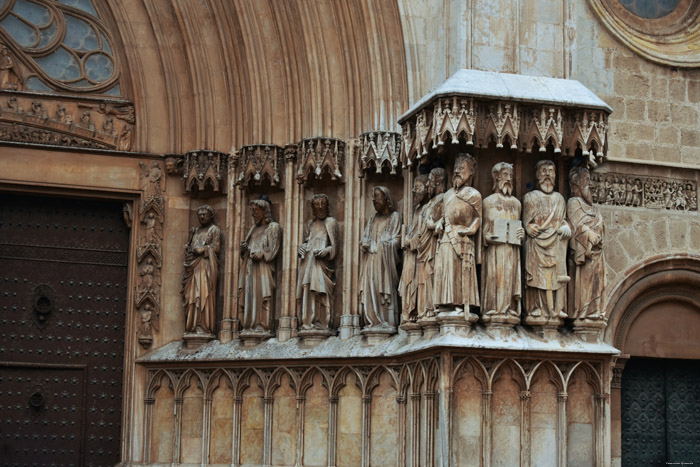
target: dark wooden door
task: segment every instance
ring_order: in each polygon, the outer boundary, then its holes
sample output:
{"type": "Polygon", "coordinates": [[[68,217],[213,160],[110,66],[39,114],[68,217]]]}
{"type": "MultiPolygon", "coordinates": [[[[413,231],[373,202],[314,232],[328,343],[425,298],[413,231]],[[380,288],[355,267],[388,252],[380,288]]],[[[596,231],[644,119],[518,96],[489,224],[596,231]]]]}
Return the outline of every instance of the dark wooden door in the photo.
{"type": "Polygon", "coordinates": [[[119,462],[122,381],[126,302],[129,233],[123,221],[121,203],[7,194],[0,194],[0,465],[25,466],[113,465],[119,462]]]}
{"type": "Polygon", "coordinates": [[[700,465],[700,362],[688,360],[673,360],[632,358],[624,368],[622,382],[622,463],[623,467],[642,466],[661,466],[686,463],[693,465],[700,465]]]}

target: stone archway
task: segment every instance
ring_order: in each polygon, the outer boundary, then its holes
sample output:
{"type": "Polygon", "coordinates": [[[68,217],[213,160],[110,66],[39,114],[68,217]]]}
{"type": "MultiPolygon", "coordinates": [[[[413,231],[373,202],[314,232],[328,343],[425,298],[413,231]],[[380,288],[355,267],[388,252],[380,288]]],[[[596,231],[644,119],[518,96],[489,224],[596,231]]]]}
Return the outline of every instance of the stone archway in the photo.
{"type": "Polygon", "coordinates": [[[700,260],[690,255],[653,259],[631,273],[611,298],[612,311],[606,339],[623,352],[614,373],[611,395],[612,423],[612,458],[621,458],[621,465],[662,465],[668,462],[690,462],[700,454],[691,439],[700,435],[700,426],[695,415],[700,408],[700,346],[696,340],[700,330],[700,260]]]}

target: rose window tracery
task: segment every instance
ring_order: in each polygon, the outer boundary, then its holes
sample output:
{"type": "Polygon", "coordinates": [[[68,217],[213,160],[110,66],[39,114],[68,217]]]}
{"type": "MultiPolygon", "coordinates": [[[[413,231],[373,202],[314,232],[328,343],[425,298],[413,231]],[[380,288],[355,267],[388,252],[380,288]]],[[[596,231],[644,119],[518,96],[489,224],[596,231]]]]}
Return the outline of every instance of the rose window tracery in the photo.
{"type": "Polygon", "coordinates": [[[113,51],[109,32],[103,23],[93,0],[0,0],[0,37],[6,48],[0,49],[3,69],[11,69],[17,83],[4,88],[44,92],[84,93],[118,97],[123,95],[119,82],[120,72],[118,60],[113,51]],[[13,63],[13,57],[22,64],[13,63]]]}

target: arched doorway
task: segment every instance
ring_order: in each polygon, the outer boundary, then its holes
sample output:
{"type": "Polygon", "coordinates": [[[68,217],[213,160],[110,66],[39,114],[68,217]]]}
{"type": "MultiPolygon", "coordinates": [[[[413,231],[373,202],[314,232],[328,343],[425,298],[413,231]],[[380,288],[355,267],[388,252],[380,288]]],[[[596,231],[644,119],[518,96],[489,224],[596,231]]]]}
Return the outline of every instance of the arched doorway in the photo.
{"type": "Polygon", "coordinates": [[[700,262],[690,257],[655,262],[631,274],[627,281],[627,287],[616,301],[610,321],[609,337],[622,353],[617,382],[613,381],[613,458],[617,450],[622,466],[655,465],[700,461],[700,344],[697,338],[700,333],[700,262]]]}

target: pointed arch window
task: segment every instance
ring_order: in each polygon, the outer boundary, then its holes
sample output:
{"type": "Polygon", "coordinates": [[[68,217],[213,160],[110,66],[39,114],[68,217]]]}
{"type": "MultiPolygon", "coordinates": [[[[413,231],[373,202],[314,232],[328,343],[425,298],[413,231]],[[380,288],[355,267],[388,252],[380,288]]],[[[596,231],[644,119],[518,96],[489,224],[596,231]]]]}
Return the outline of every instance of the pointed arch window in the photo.
{"type": "Polygon", "coordinates": [[[120,62],[114,51],[110,32],[102,20],[94,0],[0,0],[0,40],[3,45],[0,49],[0,82],[3,89],[16,89],[28,91],[96,95],[115,97],[123,97],[123,90],[120,84],[120,62]]]}

